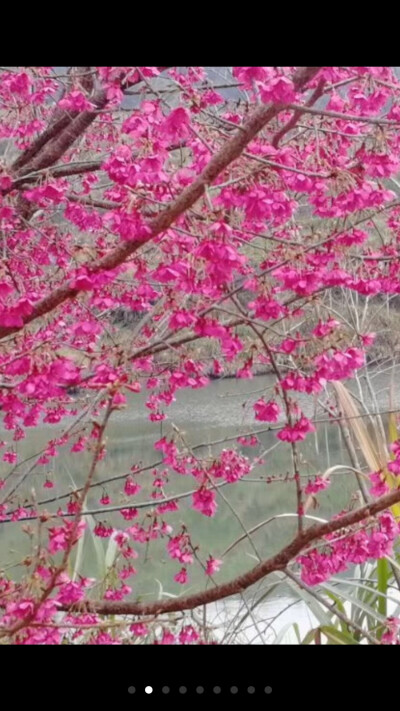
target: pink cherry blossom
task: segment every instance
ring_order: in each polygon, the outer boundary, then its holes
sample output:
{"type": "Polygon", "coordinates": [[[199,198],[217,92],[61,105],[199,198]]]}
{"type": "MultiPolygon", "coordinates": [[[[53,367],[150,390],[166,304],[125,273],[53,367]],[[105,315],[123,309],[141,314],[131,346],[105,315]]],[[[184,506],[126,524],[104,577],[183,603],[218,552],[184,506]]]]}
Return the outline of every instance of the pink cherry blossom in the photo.
{"type": "Polygon", "coordinates": [[[188,576],[186,568],[182,568],[174,577],[174,580],[179,583],[183,585],[187,583],[188,581],[188,576]]]}
{"type": "Polygon", "coordinates": [[[201,489],[194,493],[192,499],[193,503],[192,504],[193,508],[199,511],[205,515],[211,517],[215,515],[217,508],[217,504],[215,498],[215,493],[208,489],[201,489]]]}
{"type": "Polygon", "coordinates": [[[303,416],[292,425],[288,425],[278,432],[277,436],[280,440],[288,442],[294,442],[304,440],[308,433],[316,431],[314,425],[304,416],[303,416]]]}
{"type": "Polygon", "coordinates": [[[316,476],[313,481],[309,481],[307,485],[304,490],[306,494],[315,494],[320,492],[324,490],[329,487],[331,482],[329,478],[323,478],[320,476],[316,476]]]}
{"type": "MultiPolygon", "coordinates": [[[[5,644],[214,644],[214,630],[198,623],[189,610],[204,603],[223,562],[216,556],[229,551],[228,588],[211,588],[245,594],[250,584],[270,585],[263,572],[288,568],[308,586],[319,585],[367,563],[372,567],[398,550],[400,441],[391,442],[398,414],[390,413],[390,438],[379,424],[379,460],[368,472],[369,459],[358,464],[371,498],[365,510],[352,498],[359,483],[352,470],[333,477],[331,486],[341,492],[339,510],[334,491],[320,519],[309,520],[308,504],[330,485],[321,456],[320,434],[326,427],[329,467],[344,466],[348,457],[330,445],[346,423],[357,450],[362,426],[372,426],[360,403],[360,416],[348,417],[336,397],[339,390],[363,398],[364,375],[374,369],[365,395],[374,402],[381,359],[397,359],[399,344],[395,328],[400,290],[400,211],[397,181],[400,168],[400,81],[392,67],[230,67],[111,67],[0,67],[1,122],[0,221],[2,260],[0,279],[0,401],[2,457],[0,519],[4,533],[19,542],[0,578],[0,630],[5,644]],[[238,519],[247,531],[271,517],[271,504],[281,513],[282,539],[260,551],[262,564],[242,555],[238,519]],[[168,583],[188,584],[190,577],[197,588],[173,600],[174,611],[169,617],[168,583]],[[93,545],[85,527],[93,533],[96,552],[103,548],[105,564],[88,580],[93,545]],[[147,573],[156,578],[167,595],[145,590],[147,573]],[[359,376],[360,389],[345,382],[359,376]],[[306,438],[318,428],[314,444],[306,438]]],[[[384,617],[368,627],[368,635],[381,644],[399,644],[399,620],[384,617]]],[[[383,383],[378,410],[395,410],[395,376],[392,395],[383,383]]]]}
{"type": "Polygon", "coordinates": [[[210,575],[211,577],[214,573],[218,572],[223,562],[224,561],[216,559],[211,556],[210,556],[207,561],[206,568],[206,575],[210,575]]]}
{"type": "Polygon", "coordinates": [[[281,413],[279,405],[274,401],[265,401],[262,398],[254,404],[253,408],[256,414],[256,419],[262,421],[273,422],[277,422],[281,413]]]}

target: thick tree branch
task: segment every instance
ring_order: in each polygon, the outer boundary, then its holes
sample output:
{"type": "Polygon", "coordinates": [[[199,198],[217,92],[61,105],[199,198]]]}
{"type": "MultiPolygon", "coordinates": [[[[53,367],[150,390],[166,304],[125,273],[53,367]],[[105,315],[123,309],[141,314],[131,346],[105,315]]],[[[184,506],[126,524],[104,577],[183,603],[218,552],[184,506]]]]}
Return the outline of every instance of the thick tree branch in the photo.
{"type": "MultiPolygon", "coordinates": [[[[17,177],[22,177],[22,172],[30,172],[48,167],[56,162],[98,116],[98,110],[103,108],[107,103],[106,92],[100,88],[90,99],[91,103],[97,108],[92,111],[85,111],[81,113],[73,112],[64,112],[54,123],[54,119],[47,128],[33,143],[29,148],[20,155],[11,167],[11,173],[17,177]]],[[[86,80],[81,78],[81,83],[87,90],[93,88],[93,80],[91,76],[86,80]]],[[[138,77],[133,80],[123,82],[123,88],[141,83],[142,79],[138,77]]],[[[160,72],[169,67],[158,67],[160,72]]]]}
{"type": "MultiPolygon", "coordinates": [[[[30,172],[49,167],[58,161],[73,143],[86,131],[90,124],[94,122],[98,115],[97,111],[85,111],[77,115],[64,126],[62,131],[58,131],[54,136],[49,137],[45,144],[29,161],[24,163],[24,172],[30,172]]],[[[106,91],[100,90],[89,100],[95,105],[97,110],[103,108],[107,102],[106,91]]],[[[17,177],[21,177],[20,172],[17,177]]],[[[63,122],[62,118],[59,123],[63,122]]]]}
{"type": "MultiPolygon", "coordinates": [[[[78,175],[90,172],[94,172],[100,170],[106,158],[103,158],[98,160],[90,161],[74,162],[74,163],[57,166],[51,169],[50,174],[52,178],[69,177],[67,176],[78,175]]],[[[33,171],[35,172],[24,174],[22,177],[15,180],[10,187],[2,191],[3,195],[20,188],[26,184],[34,182],[43,175],[43,171],[33,171]]]]}
{"type": "MultiPolygon", "coordinates": [[[[356,524],[389,508],[400,501],[400,487],[394,491],[361,508],[352,511],[326,523],[313,525],[294,539],[276,555],[260,563],[246,573],[226,583],[192,595],[149,603],[142,603],[111,601],[88,601],[88,605],[93,612],[103,615],[138,615],[161,614],[193,609],[199,606],[211,603],[241,593],[245,590],[273,572],[284,570],[291,561],[306,547],[311,543],[327,535],[356,524]]],[[[65,606],[59,609],[70,611],[73,606],[65,606]]]]}
{"type": "Polygon", "coordinates": [[[39,152],[46,144],[60,134],[71,122],[77,115],[77,113],[69,113],[63,112],[63,115],[53,123],[33,142],[31,146],[22,153],[16,160],[11,167],[11,173],[14,175],[21,175],[22,170],[39,152]]]}

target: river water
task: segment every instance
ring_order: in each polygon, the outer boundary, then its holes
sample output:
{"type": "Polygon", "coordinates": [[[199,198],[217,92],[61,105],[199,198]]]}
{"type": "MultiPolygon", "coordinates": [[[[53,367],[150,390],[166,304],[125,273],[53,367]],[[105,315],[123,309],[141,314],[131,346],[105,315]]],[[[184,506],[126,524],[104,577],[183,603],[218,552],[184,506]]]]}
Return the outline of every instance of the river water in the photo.
{"type": "MultiPolygon", "coordinates": [[[[254,566],[258,557],[267,558],[288,542],[296,529],[294,482],[277,481],[266,484],[265,477],[284,476],[292,471],[290,447],[279,442],[274,431],[259,434],[259,445],[255,448],[241,447],[242,453],[261,456],[264,462],[236,485],[223,487],[218,494],[218,515],[210,519],[188,508],[182,508],[181,520],[187,524],[203,562],[210,554],[225,561],[215,579],[218,584],[254,566]],[[244,532],[266,521],[251,538],[251,545],[244,532]],[[241,538],[232,550],[223,556],[224,551],[241,538]]],[[[179,391],[176,400],[167,411],[168,420],[152,424],[148,419],[148,410],[143,406],[147,393],[131,394],[127,409],[115,413],[107,432],[107,458],[98,466],[97,481],[127,474],[133,465],[148,466],[159,462],[159,453],[153,449],[154,442],[176,428],[189,446],[205,445],[199,452],[217,452],[241,435],[263,428],[263,423],[254,422],[252,403],[262,395],[271,397],[274,380],[273,376],[259,376],[251,380],[220,379],[204,389],[179,391]]],[[[211,606],[207,613],[209,622],[219,626],[218,636],[227,642],[239,619],[246,616],[241,628],[244,641],[264,642],[274,637],[275,631],[297,620],[302,631],[307,631],[313,618],[308,604],[296,602],[295,590],[281,586],[268,589],[277,579],[268,579],[244,598],[211,606]],[[253,601],[266,594],[266,598],[255,614],[249,610],[253,601]],[[273,624],[270,620],[280,613],[279,619],[273,624]]],[[[39,501],[65,493],[84,482],[91,461],[86,453],[72,454],[65,447],[53,461],[28,476],[20,490],[19,504],[33,488],[39,501]],[[52,490],[43,487],[47,474],[55,484],[52,490]]],[[[172,580],[179,567],[166,556],[165,541],[139,547],[138,574],[134,579],[132,596],[147,600],[166,595],[182,594],[182,587],[172,580]]],[[[335,465],[348,463],[347,453],[337,425],[325,421],[318,424],[316,433],[300,444],[302,475],[307,478],[335,465]]],[[[380,373],[370,370],[369,375],[374,394],[372,398],[364,381],[346,383],[357,396],[362,391],[370,411],[389,409],[389,389],[394,407],[400,407],[400,389],[395,387],[400,369],[396,368],[380,373]]],[[[308,512],[314,517],[325,518],[345,507],[356,489],[355,476],[346,470],[333,474],[331,487],[318,496],[318,509],[308,512]]],[[[20,559],[30,551],[30,537],[21,531],[21,523],[0,524],[0,559],[5,566],[20,559]]],[[[36,453],[61,431],[59,427],[46,425],[29,433],[28,439],[15,443],[21,460],[36,453]]],[[[79,573],[90,576],[98,575],[99,557],[98,547],[109,544],[88,534],[79,573]]],[[[90,510],[102,509],[99,500],[104,491],[111,497],[111,504],[120,504],[121,480],[93,489],[87,505],[90,510]]],[[[188,477],[172,473],[167,495],[183,493],[196,487],[188,477]]],[[[301,407],[307,416],[327,420],[314,397],[300,396],[301,407]]],[[[188,593],[204,587],[205,577],[200,565],[190,566],[188,593]]],[[[138,476],[143,489],[133,502],[148,501],[152,478],[151,469],[138,476]]],[[[87,521],[104,521],[122,528],[127,527],[119,512],[106,514],[102,511],[87,521]]],[[[12,477],[25,475],[34,460],[22,465],[12,477]]],[[[46,504],[50,511],[66,504],[65,500],[46,504]]],[[[143,509],[135,522],[150,514],[150,509],[143,509]]],[[[165,519],[177,522],[177,514],[166,514],[165,519]]],[[[293,641],[293,631],[289,629],[287,641],[293,641]]],[[[6,475],[12,465],[3,465],[6,475]]],[[[8,432],[3,432],[0,437],[7,439],[8,432]]]]}

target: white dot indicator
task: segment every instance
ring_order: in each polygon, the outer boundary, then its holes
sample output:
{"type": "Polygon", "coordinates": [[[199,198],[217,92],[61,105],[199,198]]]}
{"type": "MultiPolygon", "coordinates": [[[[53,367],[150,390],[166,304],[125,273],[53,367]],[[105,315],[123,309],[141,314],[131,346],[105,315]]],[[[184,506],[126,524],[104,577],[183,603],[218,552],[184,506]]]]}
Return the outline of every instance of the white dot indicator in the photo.
{"type": "Polygon", "coordinates": [[[153,687],[149,686],[146,686],[145,689],[145,693],[147,694],[151,694],[153,691],[153,687]]]}

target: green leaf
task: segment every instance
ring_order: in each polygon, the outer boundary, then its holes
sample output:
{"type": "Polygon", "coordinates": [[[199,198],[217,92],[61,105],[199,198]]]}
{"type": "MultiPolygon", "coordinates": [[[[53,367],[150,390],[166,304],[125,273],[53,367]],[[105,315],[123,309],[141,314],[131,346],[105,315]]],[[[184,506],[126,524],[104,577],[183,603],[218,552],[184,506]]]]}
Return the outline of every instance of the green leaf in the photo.
{"type": "Polygon", "coordinates": [[[291,627],[296,628],[297,626],[297,631],[295,628],[296,635],[298,638],[298,627],[297,623],[293,622],[292,622],[285,624],[279,631],[279,632],[276,636],[272,644],[275,645],[280,645],[282,642],[286,634],[291,627]]]}
{"type": "Polygon", "coordinates": [[[339,630],[334,627],[328,627],[324,626],[320,628],[321,633],[327,637],[329,643],[337,645],[353,645],[358,643],[350,633],[339,630]]]}
{"type": "Polygon", "coordinates": [[[301,643],[301,639],[300,630],[298,623],[293,623],[293,628],[296,634],[297,639],[299,644],[301,643]]]}
{"type": "MultiPolygon", "coordinates": [[[[379,613],[374,604],[374,606],[366,604],[363,600],[358,599],[345,591],[341,591],[340,595],[343,600],[349,602],[354,608],[362,611],[372,618],[374,626],[379,622],[385,622],[385,617],[379,613]]],[[[324,583],[321,587],[324,592],[328,593],[328,591],[336,593],[336,590],[332,590],[332,586],[328,583],[324,583]]],[[[377,594],[375,590],[371,590],[373,598],[376,598],[377,594]]],[[[354,614],[351,619],[355,623],[354,614]]],[[[350,618],[348,611],[346,615],[350,618]]],[[[360,625],[359,619],[356,623],[360,625]]]]}
{"type": "MultiPolygon", "coordinates": [[[[386,619],[388,615],[387,604],[387,591],[388,591],[391,574],[388,560],[384,558],[377,561],[377,589],[382,595],[378,597],[378,609],[380,614],[386,619]]],[[[384,625],[380,625],[377,631],[377,636],[380,640],[385,629],[384,625]]]]}
{"type": "Polygon", "coordinates": [[[311,629],[306,635],[301,643],[301,645],[307,645],[311,644],[314,640],[317,633],[318,631],[319,633],[319,628],[314,628],[316,629],[311,629]]]}
{"type": "Polygon", "coordinates": [[[84,544],[86,537],[86,530],[83,534],[79,539],[78,544],[76,550],[76,554],[74,564],[73,571],[71,571],[72,566],[71,561],[71,557],[68,562],[69,570],[69,574],[72,581],[75,581],[80,571],[82,564],[83,555],[84,549],[84,544]]]}
{"type": "Polygon", "coordinates": [[[388,588],[388,582],[390,577],[389,566],[388,561],[384,558],[377,560],[377,589],[382,595],[378,597],[378,611],[383,617],[387,618],[387,600],[386,596],[388,588]]]}
{"type": "Polygon", "coordinates": [[[295,593],[298,598],[303,600],[306,603],[310,610],[320,623],[321,624],[329,626],[331,624],[331,620],[332,612],[325,611],[322,604],[312,596],[312,594],[296,585],[290,578],[287,578],[286,583],[295,593]]]}
{"type": "MultiPolygon", "coordinates": [[[[346,611],[343,603],[337,595],[331,591],[327,591],[327,593],[328,597],[332,599],[334,602],[337,609],[344,615],[346,615],[346,611]]],[[[347,632],[348,631],[348,627],[346,623],[342,620],[339,618],[338,620],[343,632],[347,632]]]]}
{"type": "Polygon", "coordinates": [[[118,546],[113,535],[109,540],[105,555],[104,563],[106,572],[111,568],[115,560],[118,550],[118,546]]]}

